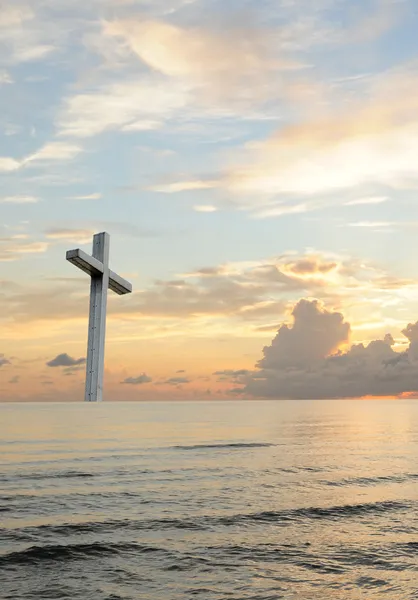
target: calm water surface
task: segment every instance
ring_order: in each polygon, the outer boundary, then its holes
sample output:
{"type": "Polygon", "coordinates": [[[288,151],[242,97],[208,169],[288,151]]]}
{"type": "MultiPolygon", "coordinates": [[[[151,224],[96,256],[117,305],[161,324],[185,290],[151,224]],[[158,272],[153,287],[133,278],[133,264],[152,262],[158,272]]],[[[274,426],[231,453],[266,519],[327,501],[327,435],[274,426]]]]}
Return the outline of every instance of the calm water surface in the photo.
{"type": "Polygon", "coordinates": [[[200,599],[205,600],[336,599],[347,600],[381,598],[398,600],[418,599],[418,401],[320,401],[316,402],[285,402],[42,404],[0,404],[1,497],[0,597],[5,599],[160,600],[200,599]]]}

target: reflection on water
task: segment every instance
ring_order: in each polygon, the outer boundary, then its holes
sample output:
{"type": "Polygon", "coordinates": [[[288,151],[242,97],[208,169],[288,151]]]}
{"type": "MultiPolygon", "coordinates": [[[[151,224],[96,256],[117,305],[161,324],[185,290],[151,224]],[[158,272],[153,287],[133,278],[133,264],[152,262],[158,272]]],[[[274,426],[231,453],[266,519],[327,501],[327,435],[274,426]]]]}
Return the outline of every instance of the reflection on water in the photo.
{"type": "Polygon", "coordinates": [[[3,598],[79,598],[92,600],[190,598],[246,600],[276,598],[321,599],[394,598],[418,598],[418,444],[418,403],[411,401],[290,402],[264,402],[108,404],[3,404],[0,428],[2,552],[0,564],[5,581],[3,598]]]}

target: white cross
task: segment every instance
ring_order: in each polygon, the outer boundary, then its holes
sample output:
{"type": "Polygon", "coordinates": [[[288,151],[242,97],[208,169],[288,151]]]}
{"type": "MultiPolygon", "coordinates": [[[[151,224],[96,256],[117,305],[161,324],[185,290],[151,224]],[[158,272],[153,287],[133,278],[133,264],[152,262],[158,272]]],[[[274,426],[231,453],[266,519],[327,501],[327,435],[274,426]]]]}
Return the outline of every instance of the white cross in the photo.
{"type": "Polygon", "coordinates": [[[109,253],[110,237],[108,233],[102,232],[93,236],[93,246],[92,257],[79,249],[69,250],[66,254],[66,259],[73,264],[91,276],[89,321],[87,355],[85,402],[102,401],[104,364],[105,334],[107,299],[107,292],[108,288],[120,295],[132,292],[132,285],[127,281],[109,269],[109,253]]]}

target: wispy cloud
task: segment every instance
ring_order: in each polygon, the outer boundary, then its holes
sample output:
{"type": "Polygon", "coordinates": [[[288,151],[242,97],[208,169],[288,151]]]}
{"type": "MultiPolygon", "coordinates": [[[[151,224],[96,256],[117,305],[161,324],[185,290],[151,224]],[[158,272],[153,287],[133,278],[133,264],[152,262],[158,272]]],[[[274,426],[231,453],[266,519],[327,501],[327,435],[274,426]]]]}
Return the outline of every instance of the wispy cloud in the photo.
{"type": "Polygon", "coordinates": [[[146,189],[156,192],[169,193],[175,193],[187,191],[193,191],[211,189],[218,187],[220,184],[220,182],[216,180],[188,180],[180,181],[163,184],[158,184],[150,186],[146,189]]]}
{"type": "Polygon", "coordinates": [[[368,197],[360,198],[348,201],[344,204],[347,206],[370,205],[372,205],[381,204],[389,201],[391,199],[387,196],[370,196],[372,197],[368,197]]]}
{"type": "Polygon", "coordinates": [[[162,381],[161,384],[166,385],[170,385],[177,386],[191,383],[190,379],[185,377],[173,377],[162,381]]]}
{"type": "Polygon", "coordinates": [[[99,134],[107,130],[123,130],[127,131],[140,128],[144,123],[149,125],[150,121],[155,125],[169,118],[173,113],[187,104],[188,91],[182,86],[169,84],[152,77],[144,77],[133,81],[104,85],[98,88],[96,92],[79,94],[69,97],[64,103],[57,121],[57,126],[61,135],[83,138],[99,134]]]}
{"type": "Polygon", "coordinates": [[[218,211],[218,209],[216,206],[212,205],[197,205],[193,206],[193,208],[196,212],[208,213],[212,213],[218,211]]]}
{"type": "Polygon", "coordinates": [[[277,82],[277,73],[301,68],[300,64],[286,54],[280,43],[280,38],[266,27],[257,27],[253,21],[242,22],[226,21],[220,26],[216,28],[197,26],[191,27],[176,25],[167,21],[151,19],[129,19],[104,23],[104,35],[122,40],[140,60],[154,70],[171,79],[180,81],[194,90],[200,102],[206,103],[229,100],[265,99],[277,82]]]}
{"type": "Polygon", "coordinates": [[[83,244],[90,242],[94,233],[92,230],[74,229],[52,228],[46,230],[45,234],[48,239],[63,242],[71,242],[83,244]]]}
{"type": "Polygon", "coordinates": [[[9,238],[0,238],[0,262],[6,262],[18,260],[24,255],[37,254],[46,252],[48,248],[49,244],[45,242],[35,242],[23,241],[23,239],[13,237],[9,238]]]}
{"type": "Polygon", "coordinates": [[[394,70],[365,81],[361,92],[354,101],[347,103],[345,109],[296,124],[285,125],[264,141],[247,144],[237,155],[236,164],[211,180],[178,181],[151,187],[152,189],[169,193],[198,189],[222,188],[232,195],[238,206],[257,211],[260,216],[275,216],[338,204],[378,204],[386,201],[386,197],[376,195],[347,201],[342,193],[366,187],[388,186],[394,189],[416,189],[418,185],[415,156],[418,152],[418,119],[417,115],[418,71],[411,65],[407,68],[394,70]],[[295,203],[295,198],[304,200],[295,203]]]}
{"type": "Polygon", "coordinates": [[[57,32],[53,27],[45,26],[37,17],[36,7],[23,3],[16,4],[11,2],[6,1],[2,6],[0,21],[0,40],[3,45],[3,60],[13,64],[38,60],[45,57],[56,49],[56,41],[57,32]]]}
{"type": "Polygon", "coordinates": [[[35,162],[49,162],[70,160],[76,157],[82,150],[80,146],[72,143],[55,141],[46,144],[37,151],[26,158],[21,162],[24,164],[35,162]]]}
{"type": "Polygon", "coordinates": [[[102,198],[102,194],[100,193],[93,193],[91,194],[76,196],[71,197],[70,199],[75,200],[97,200],[102,198]]]}
{"type": "Polygon", "coordinates": [[[140,385],[150,383],[153,381],[151,377],[144,373],[142,373],[142,374],[136,377],[130,377],[126,378],[121,382],[122,384],[135,385],[140,385]]]}
{"type": "Polygon", "coordinates": [[[391,227],[397,224],[396,222],[373,221],[372,221],[361,221],[357,222],[349,223],[347,224],[352,227],[369,228],[382,228],[391,227]]]}
{"type": "Polygon", "coordinates": [[[0,157],[0,172],[10,172],[18,170],[20,168],[21,164],[20,162],[12,158],[8,157],[0,157]]]}
{"type": "Polygon", "coordinates": [[[0,204],[4,203],[9,204],[33,204],[39,202],[39,198],[33,196],[27,195],[14,195],[16,196],[12,196],[0,197],[0,204]]]}
{"type": "Polygon", "coordinates": [[[13,83],[13,80],[11,76],[8,72],[4,70],[0,70],[0,85],[5,84],[9,84],[13,83]]]}
{"type": "Polygon", "coordinates": [[[78,145],[66,142],[49,142],[33,153],[21,159],[17,159],[9,157],[0,157],[0,172],[11,172],[16,171],[24,167],[30,166],[47,165],[47,164],[62,161],[68,161],[74,159],[83,149],[78,145]]]}

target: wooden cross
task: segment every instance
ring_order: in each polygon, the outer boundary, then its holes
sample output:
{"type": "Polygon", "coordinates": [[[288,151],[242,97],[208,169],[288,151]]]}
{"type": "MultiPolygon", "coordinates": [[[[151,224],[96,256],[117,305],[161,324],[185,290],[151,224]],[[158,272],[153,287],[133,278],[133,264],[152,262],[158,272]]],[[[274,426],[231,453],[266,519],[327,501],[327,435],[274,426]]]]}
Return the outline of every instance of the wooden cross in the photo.
{"type": "Polygon", "coordinates": [[[69,250],[66,254],[66,259],[86,273],[91,276],[89,323],[88,335],[85,398],[86,402],[102,401],[103,389],[104,359],[107,298],[107,292],[108,288],[120,295],[132,292],[132,284],[109,269],[109,255],[110,237],[108,233],[104,232],[93,235],[92,257],[79,249],[69,250]]]}

